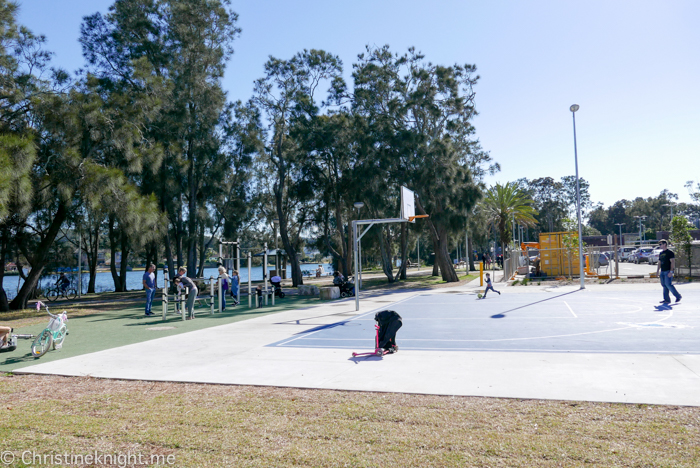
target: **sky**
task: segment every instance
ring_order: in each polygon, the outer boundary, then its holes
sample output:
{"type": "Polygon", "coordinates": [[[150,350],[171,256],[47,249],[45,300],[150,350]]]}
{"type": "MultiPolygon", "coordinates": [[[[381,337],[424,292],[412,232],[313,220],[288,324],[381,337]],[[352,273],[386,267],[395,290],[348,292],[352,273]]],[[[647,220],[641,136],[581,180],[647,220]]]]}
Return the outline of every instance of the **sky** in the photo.
{"type": "MultiPolygon", "coordinates": [[[[576,126],[579,174],[590,183],[591,200],[609,206],[618,200],[657,196],[664,188],[679,195],[679,201],[691,201],[684,184],[690,180],[700,181],[700,31],[696,21],[700,16],[700,2],[693,0],[638,1],[606,0],[569,1],[373,0],[290,0],[231,1],[243,32],[234,43],[235,50],[222,83],[231,100],[249,100],[255,80],[263,75],[263,65],[270,56],[285,59],[304,49],[323,49],[340,57],[349,83],[352,65],[367,46],[389,45],[394,52],[403,53],[412,45],[434,64],[475,64],[480,78],[475,90],[478,115],[473,121],[482,146],[503,169],[486,182],[503,183],[521,178],[560,177],[575,174],[573,126],[570,104],[577,103],[576,126]]],[[[78,40],[82,17],[99,11],[105,14],[113,1],[95,0],[20,0],[19,22],[47,38],[47,48],[55,53],[53,64],[73,72],[85,64],[78,40]]]]}

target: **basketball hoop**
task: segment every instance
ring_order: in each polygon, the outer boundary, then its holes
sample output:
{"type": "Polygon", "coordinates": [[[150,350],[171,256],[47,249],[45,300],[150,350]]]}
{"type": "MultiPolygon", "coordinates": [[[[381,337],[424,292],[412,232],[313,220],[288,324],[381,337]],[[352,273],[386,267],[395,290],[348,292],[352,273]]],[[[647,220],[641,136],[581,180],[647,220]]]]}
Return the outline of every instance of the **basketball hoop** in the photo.
{"type": "Polygon", "coordinates": [[[427,218],[430,216],[426,214],[427,215],[417,215],[411,216],[408,218],[408,222],[414,222],[415,219],[422,218],[427,218]]]}

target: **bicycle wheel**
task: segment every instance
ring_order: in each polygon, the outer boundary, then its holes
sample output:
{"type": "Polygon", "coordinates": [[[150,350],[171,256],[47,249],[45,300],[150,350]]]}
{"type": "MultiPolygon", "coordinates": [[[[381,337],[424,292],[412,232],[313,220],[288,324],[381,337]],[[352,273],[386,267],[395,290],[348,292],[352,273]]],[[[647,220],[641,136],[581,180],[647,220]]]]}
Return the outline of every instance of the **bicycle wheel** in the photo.
{"type": "Polygon", "coordinates": [[[59,291],[55,289],[50,289],[52,290],[47,291],[45,295],[47,299],[51,302],[53,302],[57,300],[59,296],[59,291]]]}
{"type": "Polygon", "coordinates": [[[45,328],[37,337],[32,344],[31,349],[31,353],[33,357],[38,358],[44,355],[52,347],[53,339],[51,331],[45,328]]]}
{"type": "Polygon", "coordinates": [[[76,299],[77,295],[77,290],[74,288],[70,288],[66,291],[66,295],[65,295],[68,300],[72,300],[76,299]]]}
{"type": "Polygon", "coordinates": [[[54,350],[59,349],[61,348],[64,340],[67,333],[67,327],[65,323],[63,323],[56,335],[56,337],[53,341],[53,348],[54,350]]]}

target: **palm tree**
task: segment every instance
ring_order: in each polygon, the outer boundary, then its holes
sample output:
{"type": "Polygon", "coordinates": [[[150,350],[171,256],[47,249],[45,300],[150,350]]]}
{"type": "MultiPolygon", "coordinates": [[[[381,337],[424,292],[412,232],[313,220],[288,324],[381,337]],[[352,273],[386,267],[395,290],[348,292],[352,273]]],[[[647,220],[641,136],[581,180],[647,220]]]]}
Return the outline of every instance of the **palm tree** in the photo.
{"type": "Polygon", "coordinates": [[[482,209],[488,221],[489,226],[494,226],[498,233],[502,250],[505,254],[505,245],[511,240],[513,219],[518,224],[532,227],[538,223],[534,216],[538,214],[533,207],[534,202],[520,186],[515,182],[509,182],[504,185],[498,183],[487,192],[481,204],[482,209]]]}

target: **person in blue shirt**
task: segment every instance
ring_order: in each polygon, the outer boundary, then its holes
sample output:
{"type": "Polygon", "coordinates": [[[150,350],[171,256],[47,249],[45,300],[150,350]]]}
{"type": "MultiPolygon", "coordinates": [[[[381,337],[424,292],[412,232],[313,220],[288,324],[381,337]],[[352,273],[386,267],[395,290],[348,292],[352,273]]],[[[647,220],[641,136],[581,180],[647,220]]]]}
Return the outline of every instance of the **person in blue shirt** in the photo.
{"type": "Polygon", "coordinates": [[[152,304],[153,299],[156,291],[156,280],[154,272],[155,270],[155,265],[151,263],[145,272],[142,279],[142,283],[146,292],[146,298],[145,315],[150,316],[154,315],[151,310],[152,304]]]}

